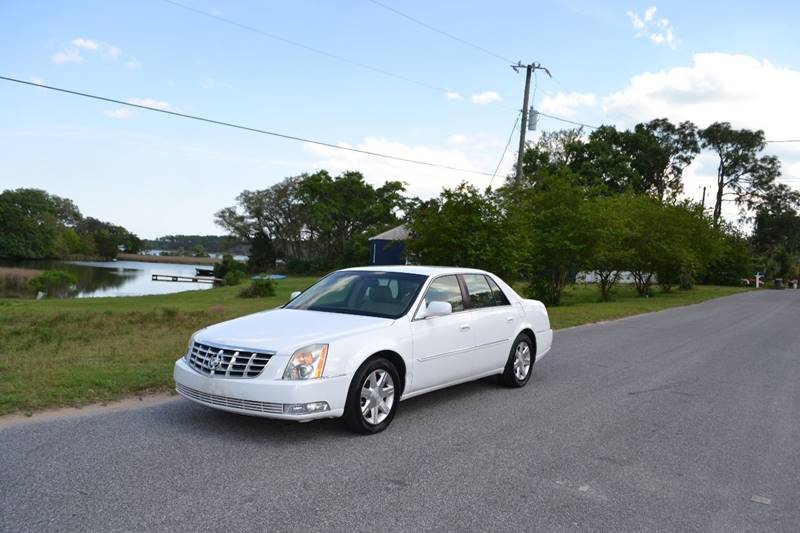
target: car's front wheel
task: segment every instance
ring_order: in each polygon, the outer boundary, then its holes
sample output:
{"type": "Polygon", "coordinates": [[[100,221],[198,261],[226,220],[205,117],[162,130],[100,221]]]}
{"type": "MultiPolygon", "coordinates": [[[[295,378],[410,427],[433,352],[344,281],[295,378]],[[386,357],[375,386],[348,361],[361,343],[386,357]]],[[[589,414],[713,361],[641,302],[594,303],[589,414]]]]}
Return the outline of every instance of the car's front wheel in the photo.
{"type": "Polygon", "coordinates": [[[530,337],[524,333],[520,333],[517,337],[512,345],[508,360],[503,373],[500,377],[500,382],[504,385],[510,387],[523,387],[529,380],[531,376],[535,357],[535,350],[534,345],[530,337]]]}
{"type": "Polygon", "coordinates": [[[400,392],[399,388],[400,380],[395,366],[387,359],[380,357],[369,361],[357,371],[349,390],[343,418],[344,422],[349,429],[362,434],[373,434],[384,430],[391,422],[397,410],[400,392]]]}

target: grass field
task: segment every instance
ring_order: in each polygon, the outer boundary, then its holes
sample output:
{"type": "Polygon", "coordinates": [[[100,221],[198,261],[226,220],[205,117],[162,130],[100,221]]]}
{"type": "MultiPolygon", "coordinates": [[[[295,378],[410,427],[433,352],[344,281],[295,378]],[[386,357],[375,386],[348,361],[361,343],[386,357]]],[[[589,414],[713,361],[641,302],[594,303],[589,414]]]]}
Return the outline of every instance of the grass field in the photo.
{"type": "MultiPolygon", "coordinates": [[[[237,296],[242,287],[226,287],[156,296],[58,300],[38,300],[0,299],[0,413],[31,412],[49,407],[101,402],[135,394],[167,390],[172,387],[172,365],[185,350],[190,334],[201,327],[227,319],[280,305],[286,301],[290,292],[308,286],[316,279],[296,277],[278,281],[276,296],[262,299],[244,299],[237,296]]],[[[614,302],[602,303],[597,302],[597,290],[592,287],[578,287],[567,292],[564,305],[549,310],[553,327],[560,328],[679,306],[740,292],[741,288],[704,286],[688,292],[677,291],[644,299],[636,297],[631,288],[621,288],[614,302]]]]}

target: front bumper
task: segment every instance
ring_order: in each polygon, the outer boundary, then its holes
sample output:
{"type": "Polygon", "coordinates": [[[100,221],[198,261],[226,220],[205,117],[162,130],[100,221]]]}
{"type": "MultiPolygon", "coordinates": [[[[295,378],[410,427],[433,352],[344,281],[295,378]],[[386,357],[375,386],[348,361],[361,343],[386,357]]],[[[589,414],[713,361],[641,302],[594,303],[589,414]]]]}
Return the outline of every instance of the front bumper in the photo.
{"type": "Polygon", "coordinates": [[[188,399],[209,407],[242,414],[270,418],[302,421],[323,418],[333,418],[343,415],[350,379],[347,375],[303,381],[294,381],[269,378],[263,375],[255,378],[229,378],[211,377],[201,374],[193,369],[181,358],[174,365],[174,377],[177,392],[188,399]],[[329,410],[305,414],[291,414],[286,412],[286,405],[309,404],[315,402],[328,402],[329,410]]]}

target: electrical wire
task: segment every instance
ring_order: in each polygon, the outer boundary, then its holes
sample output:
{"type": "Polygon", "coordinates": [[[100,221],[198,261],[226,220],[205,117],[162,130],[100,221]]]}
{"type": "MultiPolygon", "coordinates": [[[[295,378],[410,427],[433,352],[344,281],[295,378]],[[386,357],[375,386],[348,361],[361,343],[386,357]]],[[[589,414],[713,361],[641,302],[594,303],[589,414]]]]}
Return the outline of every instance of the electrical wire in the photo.
{"type": "Polygon", "coordinates": [[[510,132],[508,140],[502,153],[500,159],[494,172],[488,186],[490,189],[504,159],[507,152],[520,119],[521,115],[522,114],[518,114],[510,132]]]}
{"type": "MultiPolygon", "coordinates": [[[[446,93],[453,90],[447,88],[399,74],[371,65],[354,60],[271,33],[249,25],[171,0],[160,0],[165,3],[205,17],[210,18],[265,37],[318,54],[326,57],[389,77],[397,79],[441,93],[446,93]]],[[[469,42],[430,26],[430,29],[469,45],[509,62],[513,62],[469,42]]],[[[422,25],[428,25],[375,0],[369,0],[372,2],[422,25]]],[[[595,129],[596,127],[587,124],[583,124],[556,116],[538,113],[551,119],[595,129]]],[[[502,105],[506,108],[516,110],[516,108],[502,105]]]]}
{"type": "Polygon", "coordinates": [[[591,129],[598,129],[600,126],[595,126],[580,122],[571,120],[556,116],[552,115],[539,111],[537,111],[538,115],[546,117],[552,119],[579,126],[585,127],[591,129]]]}
{"type": "Polygon", "coordinates": [[[163,2],[190,12],[216,20],[269,38],[275,40],[342,62],[386,76],[401,80],[437,91],[441,93],[452,90],[426,82],[418,80],[377,67],[357,61],[317,48],[262,30],[258,28],[229,19],[200,9],[194,8],[173,0],[160,0],[163,2]]]}
{"type": "Polygon", "coordinates": [[[112,98],[41,84],[4,76],[0,76],[1,80],[49,90],[130,107],[198,121],[276,137],[296,141],[303,142],[326,147],[404,162],[485,176],[494,176],[491,173],[456,167],[402,157],[343,146],[293,135],[270,131],[257,128],[189,114],[136,104],[112,98]]]}
{"type": "Polygon", "coordinates": [[[513,63],[513,60],[504,57],[483,47],[442,30],[420,20],[383,3],[377,0],[368,0],[372,3],[411,21],[434,32],[438,33],[462,44],[469,46],[482,52],[488,55],[496,58],[508,63],[513,63]]]}

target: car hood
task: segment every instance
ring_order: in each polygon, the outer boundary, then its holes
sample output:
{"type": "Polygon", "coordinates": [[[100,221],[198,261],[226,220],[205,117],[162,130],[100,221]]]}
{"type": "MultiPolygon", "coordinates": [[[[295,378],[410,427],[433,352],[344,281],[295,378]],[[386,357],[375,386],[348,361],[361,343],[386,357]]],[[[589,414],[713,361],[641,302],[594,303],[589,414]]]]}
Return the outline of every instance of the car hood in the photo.
{"type": "Polygon", "coordinates": [[[245,316],[210,326],[196,333],[195,341],[224,347],[267,350],[282,353],[291,353],[296,349],[311,343],[329,343],[341,337],[369,331],[389,326],[394,320],[383,318],[349,314],[289,309],[275,309],[245,316]]]}

